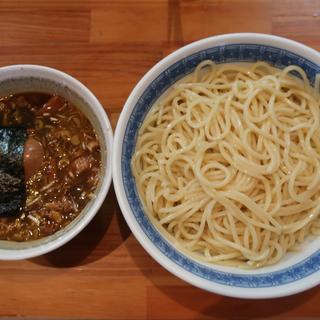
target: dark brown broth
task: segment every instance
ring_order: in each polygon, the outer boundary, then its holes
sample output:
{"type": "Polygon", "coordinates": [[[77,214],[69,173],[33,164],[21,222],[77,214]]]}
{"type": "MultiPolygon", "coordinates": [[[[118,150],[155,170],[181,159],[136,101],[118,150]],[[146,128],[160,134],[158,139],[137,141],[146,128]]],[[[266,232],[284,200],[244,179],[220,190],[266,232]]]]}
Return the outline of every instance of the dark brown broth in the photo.
{"type": "Polygon", "coordinates": [[[43,108],[53,96],[41,93],[27,93],[14,95],[0,99],[0,126],[23,126],[28,128],[28,134],[41,142],[44,149],[44,160],[40,171],[27,181],[27,200],[19,218],[0,218],[0,240],[22,241],[33,240],[53,234],[67,225],[77,216],[93,196],[98,183],[101,163],[100,147],[94,130],[88,119],[74,105],[63,99],[62,106],[53,112],[43,112],[43,108]]]}

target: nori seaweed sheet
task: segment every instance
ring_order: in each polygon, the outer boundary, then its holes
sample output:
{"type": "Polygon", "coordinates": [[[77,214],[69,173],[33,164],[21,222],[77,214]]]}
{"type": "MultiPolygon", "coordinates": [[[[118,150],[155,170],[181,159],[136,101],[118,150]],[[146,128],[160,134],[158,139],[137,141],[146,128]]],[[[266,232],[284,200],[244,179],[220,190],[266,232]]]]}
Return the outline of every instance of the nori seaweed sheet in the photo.
{"type": "Polygon", "coordinates": [[[12,217],[17,215],[20,211],[24,204],[26,195],[26,188],[24,178],[23,156],[25,143],[27,138],[27,132],[25,128],[15,127],[5,127],[7,128],[0,127],[0,217],[12,217]]]}

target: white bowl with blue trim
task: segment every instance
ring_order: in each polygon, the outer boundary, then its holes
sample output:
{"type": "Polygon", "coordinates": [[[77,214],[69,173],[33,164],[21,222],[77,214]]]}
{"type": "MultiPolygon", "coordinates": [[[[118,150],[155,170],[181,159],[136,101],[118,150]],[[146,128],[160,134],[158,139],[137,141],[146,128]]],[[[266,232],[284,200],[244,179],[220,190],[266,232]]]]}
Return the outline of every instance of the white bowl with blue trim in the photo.
{"type": "Polygon", "coordinates": [[[137,191],[130,164],[135,147],[138,131],[146,115],[154,103],[172,84],[194,70],[197,64],[206,59],[210,59],[218,63],[265,61],[279,68],[294,64],[304,68],[312,84],[316,74],[320,72],[320,53],[302,44],[283,38],[270,35],[247,33],[241,34],[230,34],[212,37],[192,43],[174,52],[155,65],[139,82],[130,95],[124,107],[118,122],[115,134],[113,154],[113,178],[116,194],[123,214],[134,235],[149,254],[171,273],[193,285],[209,291],[228,296],[243,298],[271,298],[291,295],[308,289],[320,284],[320,238],[308,238],[302,245],[299,252],[289,253],[277,264],[259,269],[247,270],[204,263],[196,261],[177,249],[157,229],[151,222],[145,213],[137,191]]]}

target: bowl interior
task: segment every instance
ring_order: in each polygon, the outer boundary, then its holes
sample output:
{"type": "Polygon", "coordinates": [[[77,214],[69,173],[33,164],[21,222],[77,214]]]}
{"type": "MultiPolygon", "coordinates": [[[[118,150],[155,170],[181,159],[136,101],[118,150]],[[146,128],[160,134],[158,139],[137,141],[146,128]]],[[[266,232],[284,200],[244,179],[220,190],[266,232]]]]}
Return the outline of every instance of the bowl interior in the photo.
{"type": "Polygon", "coordinates": [[[245,288],[255,288],[272,287],[291,283],[303,278],[320,270],[320,238],[308,238],[301,247],[300,252],[286,255],[282,261],[272,266],[249,270],[207,264],[196,261],[186,255],[180,250],[172,246],[169,242],[150,221],[145,213],[137,191],[130,164],[135,148],[138,131],[146,115],[156,100],[174,83],[194,70],[201,61],[208,59],[213,60],[216,64],[234,62],[249,62],[264,61],[280,69],[290,65],[297,65],[304,69],[312,85],[316,76],[320,71],[320,66],[298,54],[278,47],[262,44],[255,44],[243,42],[226,44],[211,47],[197,51],[189,55],[181,54],[174,63],[156,68],[151,77],[151,81],[143,83],[133,98],[134,102],[129,107],[128,114],[125,118],[126,127],[124,133],[121,154],[121,177],[127,201],[131,211],[143,232],[146,236],[159,251],[177,265],[195,276],[223,285],[245,288]]]}
{"type": "MultiPolygon", "coordinates": [[[[17,67],[4,72],[0,72],[0,96],[28,92],[39,92],[60,95],[72,103],[82,111],[90,121],[96,132],[101,148],[101,167],[100,180],[95,192],[96,197],[101,191],[103,185],[109,183],[106,178],[110,175],[110,156],[107,156],[111,146],[109,138],[111,131],[110,123],[106,123],[109,133],[102,127],[97,108],[94,104],[88,102],[87,94],[85,90],[81,89],[81,84],[65,74],[54,71],[54,77],[51,70],[47,69],[43,72],[37,66],[33,67],[29,66],[27,68],[21,67],[21,70],[17,67]],[[34,73],[31,75],[27,74],[34,73]]],[[[86,206],[82,211],[69,225],[50,236],[36,240],[24,242],[0,241],[0,260],[2,254],[6,255],[6,251],[15,250],[35,249],[61,238],[72,230],[76,229],[86,215],[87,216],[95,207],[95,197],[86,206]]]]}

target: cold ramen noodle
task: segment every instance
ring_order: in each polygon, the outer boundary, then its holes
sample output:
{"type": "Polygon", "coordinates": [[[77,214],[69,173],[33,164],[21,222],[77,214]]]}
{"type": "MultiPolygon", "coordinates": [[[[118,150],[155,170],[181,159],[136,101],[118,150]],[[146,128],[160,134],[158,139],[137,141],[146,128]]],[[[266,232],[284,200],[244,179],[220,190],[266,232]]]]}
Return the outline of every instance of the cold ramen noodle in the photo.
{"type": "Polygon", "coordinates": [[[155,104],[149,112],[140,129],[132,162],[132,169],[140,197],[151,220],[164,232],[175,245],[195,258],[207,262],[236,266],[259,267],[276,263],[289,251],[293,251],[308,235],[320,233],[320,105],[318,93],[311,87],[304,71],[296,66],[290,66],[282,70],[276,69],[263,62],[252,64],[228,64],[216,65],[211,61],[202,61],[194,72],[172,86],[155,104]],[[302,80],[290,74],[293,70],[302,80]]]}
{"type": "Polygon", "coordinates": [[[33,240],[51,235],[63,228],[76,218],[88,202],[92,199],[99,180],[99,175],[101,164],[100,147],[94,130],[91,124],[81,111],[68,101],[59,96],[40,93],[24,93],[1,98],[0,105],[0,240],[22,241],[33,240]],[[22,172],[19,168],[19,160],[23,161],[22,172]]]}

